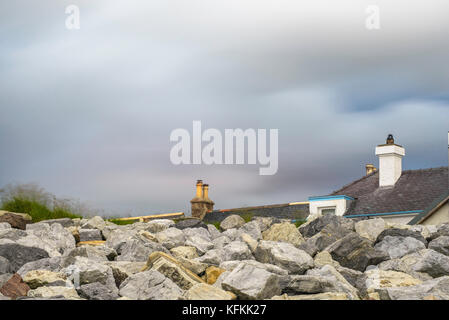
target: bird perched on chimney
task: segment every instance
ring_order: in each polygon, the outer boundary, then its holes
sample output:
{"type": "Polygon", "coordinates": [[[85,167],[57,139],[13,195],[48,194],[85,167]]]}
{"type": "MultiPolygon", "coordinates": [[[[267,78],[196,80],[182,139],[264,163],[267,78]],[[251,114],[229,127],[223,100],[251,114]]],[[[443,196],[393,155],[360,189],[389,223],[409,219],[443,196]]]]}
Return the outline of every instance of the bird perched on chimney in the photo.
{"type": "Polygon", "coordinates": [[[394,144],[394,139],[392,134],[389,134],[386,140],[386,144],[394,144]]]}

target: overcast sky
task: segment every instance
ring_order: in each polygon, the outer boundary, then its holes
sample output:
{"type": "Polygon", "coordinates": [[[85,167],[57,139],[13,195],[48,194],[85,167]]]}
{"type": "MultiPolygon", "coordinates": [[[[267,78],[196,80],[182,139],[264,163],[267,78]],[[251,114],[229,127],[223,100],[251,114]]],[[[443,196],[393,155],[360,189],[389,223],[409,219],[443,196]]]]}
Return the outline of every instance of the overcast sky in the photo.
{"type": "Polygon", "coordinates": [[[408,1],[348,1],[226,0],[28,1],[16,0],[0,2],[0,184],[35,182],[58,196],[77,198],[110,214],[132,215],[179,211],[189,212],[196,179],[201,179],[210,184],[210,198],[221,208],[303,201],[310,196],[327,194],[363,175],[366,162],[378,165],[373,149],[391,133],[406,150],[402,168],[411,169],[446,166],[448,162],[447,135],[449,128],[449,7],[448,0],[408,1]],[[173,144],[169,140],[172,129],[183,128],[192,131],[192,120],[201,120],[203,128],[279,129],[279,170],[274,176],[259,176],[259,165],[172,165],[169,156],[173,144]],[[67,30],[65,9],[70,3],[80,7],[80,30],[67,30]],[[365,26],[367,5],[378,5],[380,10],[380,30],[368,30],[365,26]]]}

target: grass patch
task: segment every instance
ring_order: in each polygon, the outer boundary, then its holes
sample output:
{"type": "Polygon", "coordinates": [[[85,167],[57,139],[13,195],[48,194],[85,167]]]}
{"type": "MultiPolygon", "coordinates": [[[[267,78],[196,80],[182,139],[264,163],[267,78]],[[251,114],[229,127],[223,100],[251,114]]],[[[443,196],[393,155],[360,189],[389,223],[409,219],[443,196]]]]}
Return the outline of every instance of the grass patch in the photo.
{"type": "Polygon", "coordinates": [[[106,220],[110,222],[111,222],[117,225],[127,225],[132,224],[140,220],[137,219],[133,220],[127,220],[111,219],[106,220]]]}
{"type": "Polygon", "coordinates": [[[220,231],[220,222],[218,221],[216,222],[211,222],[210,224],[214,225],[218,231],[219,229],[220,231]]]}
{"type": "Polygon", "coordinates": [[[296,220],[294,223],[297,228],[306,222],[306,220],[296,220]]]}
{"type": "Polygon", "coordinates": [[[63,218],[82,218],[82,216],[75,214],[71,212],[66,208],[56,207],[50,210],[47,206],[36,201],[18,198],[13,198],[13,199],[2,203],[1,209],[12,212],[23,213],[29,214],[32,218],[32,222],[37,222],[45,220],[63,218]]]}

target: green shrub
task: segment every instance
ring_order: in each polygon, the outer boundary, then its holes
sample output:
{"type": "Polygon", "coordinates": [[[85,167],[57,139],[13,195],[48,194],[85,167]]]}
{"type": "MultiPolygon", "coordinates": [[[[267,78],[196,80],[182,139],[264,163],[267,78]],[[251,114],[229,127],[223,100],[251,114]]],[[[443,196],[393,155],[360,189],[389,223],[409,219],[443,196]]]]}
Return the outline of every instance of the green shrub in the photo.
{"type": "Polygon", "coordinates": [[[63,218],[83,218],[79,215],[74,214],[67,209],[63,208],[56,207],[52,210],[45,205],[38,202],[34,200],[30,200],[18,198],[14,198],[10,200],[2,203],[2,210],[13,212],[29,214],[32,218],[32,222],[38,222],[43,220],[63,218]]]}
{"type": "Polygon", "coordinates": [[[216,222],[211,222],[210,224],[214,225],[217,229],[218,230],[220,230],[220,222],[218,221],[216,222]]]}
{"type": "Polygon", "coordinates": [[[306,220],[296,220],[294,223],[297,228],[306,222],[306,220]]]}
{"type": "Polygon", "coordinates": [[[127,225],[132,224],[138,221],[138,219],[134,220],[125,220],[113,219],[109,219],[108,221],[113,223],[117,225],[127,225]]]}
{"type": "Polygon", "coordinates": [[[245,221],[246,223],[251,221],[254,216],[254,212],[249,211],[247,212],[243,212],[239,213],[240,217],[242,217],[245,221]]]}

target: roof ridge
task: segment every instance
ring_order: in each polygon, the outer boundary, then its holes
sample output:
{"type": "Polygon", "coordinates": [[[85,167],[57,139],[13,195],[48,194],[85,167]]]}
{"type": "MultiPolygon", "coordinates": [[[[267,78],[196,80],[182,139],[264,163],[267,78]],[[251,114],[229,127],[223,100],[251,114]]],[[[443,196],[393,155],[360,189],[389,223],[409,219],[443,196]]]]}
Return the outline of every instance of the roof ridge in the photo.
{"type": "Polygon", "coordinates": [[[442,166],[438,167],[424,168],[417,169],[413,169],[403,170],[402,173],[416,172],[419,171],[431,171],[435,170],[448,169],[448,166],[442,166]]]}

